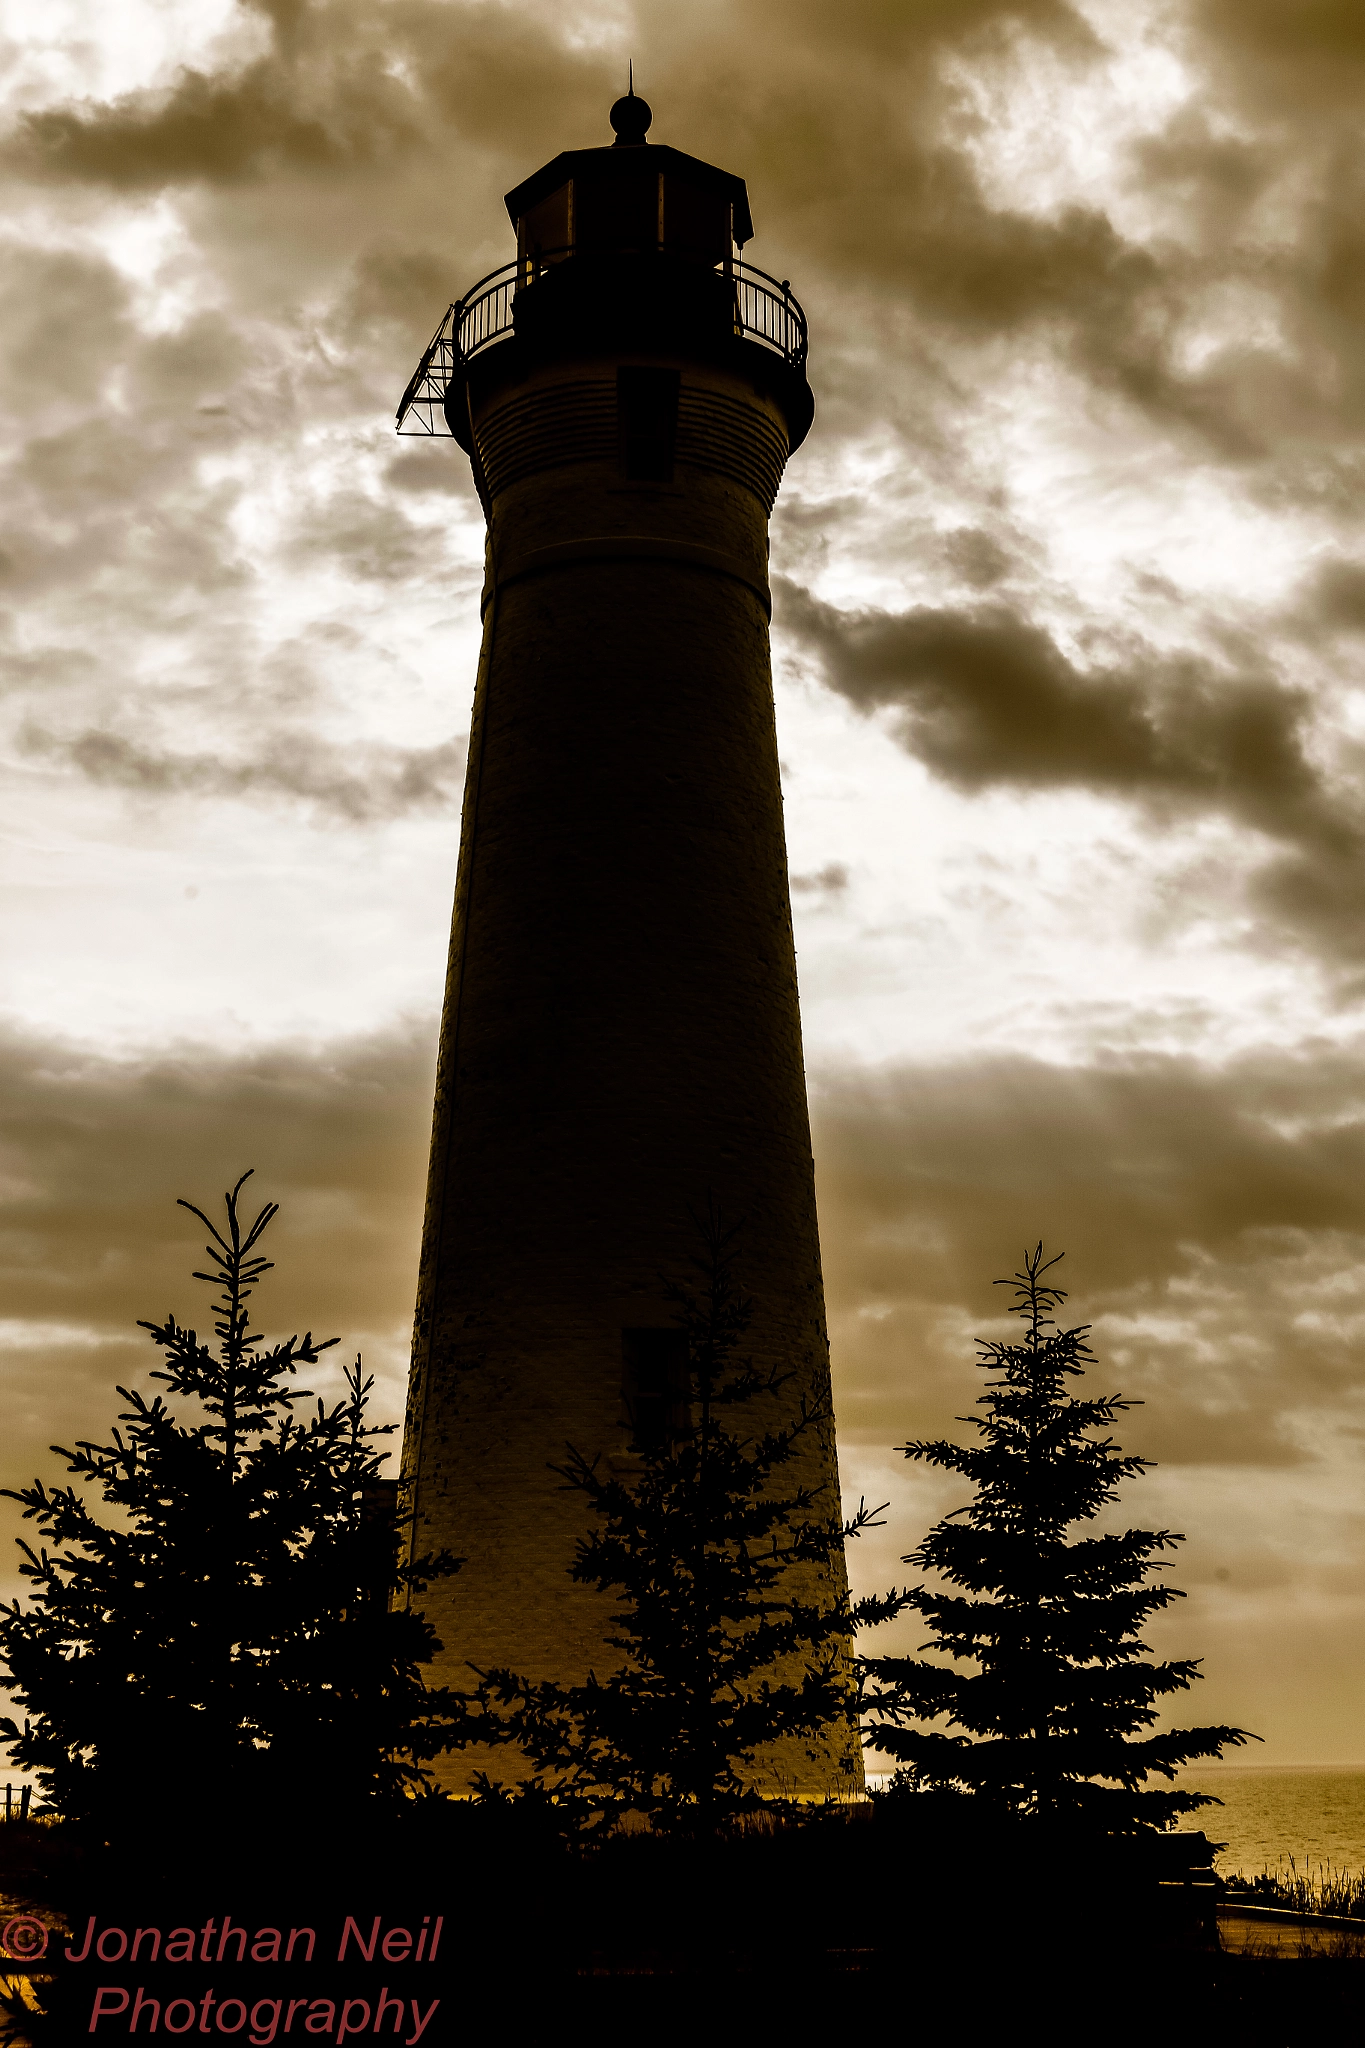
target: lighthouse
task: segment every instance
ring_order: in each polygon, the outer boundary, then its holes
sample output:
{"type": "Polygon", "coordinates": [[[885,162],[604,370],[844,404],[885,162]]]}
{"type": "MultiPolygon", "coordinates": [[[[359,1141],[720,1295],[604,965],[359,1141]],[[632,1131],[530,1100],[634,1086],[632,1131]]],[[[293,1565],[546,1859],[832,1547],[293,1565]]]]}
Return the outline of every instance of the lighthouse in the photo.
{"type": "MultiPolygon", "coordinates": [[[[444,1646],[443,1680],[467,1685],[470,1665],[572,1683],[614,1667],[612,1601],[568,1576],[587,1509],[554,1473],[568,1446],[628,1467],[631,1436],[676,1398],[679,1336],[665,1288],[698,1249],[692,1214],[712,1203],[741,1228],[733,1263],[755,1309],[746,1345],[757,1366],[785,1376],[777,1402],[829,1412],[829,1363],[771,676],[768,520],[781,477],[813,420],[804,316],[790,289],[740,259],[753,228],[744,179],[648,138],[651,110],[633,91],[611,108],[612,144],[561,153],[506,195],[517,256],[451,306],[403,396],[399,429],[453,437],[468,457],[487,521],[486,578],[439,1059],[403,1462],[403,1508],[417,1552],[449,1547],[463,1567],[423,1597],[444,1646]]],[[[824,1751],[766,1758],[765,1788],[816,1796],[861,1788],[861,1759],[842,1726],[824,1751]]],[[[788,1472],[839,1511],[832,1418],[788,1472]]],[[[455,1791],[489,1758],[464,1756],[446,1766],[455,1791]]]]}

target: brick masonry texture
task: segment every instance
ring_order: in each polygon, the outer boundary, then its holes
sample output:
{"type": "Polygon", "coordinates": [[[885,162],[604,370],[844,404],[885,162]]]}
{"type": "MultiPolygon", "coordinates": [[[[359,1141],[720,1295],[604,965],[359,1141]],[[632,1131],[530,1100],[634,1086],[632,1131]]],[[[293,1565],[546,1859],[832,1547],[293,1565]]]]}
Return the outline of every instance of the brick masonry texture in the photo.
{"type": "MultiPolygon", "coordinates": [[[[696,1240],[686,1212],[711,1193],[745,1227],[735,1267],[756,1305],[750,1348],[758,1364],[793,1373],[782,1400],[827,1399],[829,1368],[765,608],[767,517],[787,441],[775,403],[723,368],[683,366],[674,482],[630,485],[618,468],[613,361],[545,367],[494,397],[473,424],[490,489],[489,588],[473,722],[438,1079],[404,1466],[419,1548],[450,1547],[466,1564],[425,1601],[445,1646],[444,1676],[465,1684],[471,1663],[571,1681],[611,1667],[612,1602],[567,1577],[587,1511],[549,1469],[570,1442],[589,1456],[622,1457],[621,1329],[670,1323],[659,1274],[683,1276],[696,1240]],[[564,561],[499,585],[499,568],[559,544],[613,538],[654,543],[651,556],[564,561]],[[666,556],[669,541],[706,546],[751,580],[666,556]]],[[[861,1764],[842,1730],[812,1756],[792,1749],[764,1757],[759,1780],[772,1789],[846,1793],[861,1786],[861,1764]]],[[[832,1429],[810,1444],[798,1476],[838,1494],[832,1429]]],[[[447,1780],[457,1790],[488,1755],[453,1760],[447,1780]]]]}
{"type": "MultiPolygon", "coordinates": [[[[615,460],[618,440],[615,375],[595,378],[567,378],[524,388],[487,409],[478,424],[479,451],[494,503],[516,482],[561,466],[615,460]]],[[[675,460],[680,470],[701,469],[732,480],[757,496],[766,515],[775,501],[787,455],[785,432],[771,409],[717,387],[720,380],[701,383],[693,375],[680,393],[675,460]]]]}

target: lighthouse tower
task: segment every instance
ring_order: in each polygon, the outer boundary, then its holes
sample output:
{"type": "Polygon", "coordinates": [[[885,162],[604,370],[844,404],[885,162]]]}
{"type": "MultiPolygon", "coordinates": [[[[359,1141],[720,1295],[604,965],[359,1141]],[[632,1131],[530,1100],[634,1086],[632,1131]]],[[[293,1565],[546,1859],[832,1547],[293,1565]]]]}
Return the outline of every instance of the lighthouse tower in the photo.
{"type": "MultiPolygon", "coordinates": [[[[418,1550],[450,1547],[463,1569],[425,1596],[453,1683],[468,1683],[470,1664],[572,1682],[614,1666],[612,1602],[568,1577],[587,1511],[551,1470],[567,1447],[627,1463],[628,1423],[667,1403],[679,1340],[660,1275],[684,1277],[698,1241],[688,1214],[711,1199],[742,1228],[735,1269],[755,1305],[748,1343],[756,1364],[788,1374],[781,1401],[828,1404],[829,1367],[769,655],[768,517],[786,464],[812,422],[804,317],[788,289],[737,258],[752,229],[744,180],[648,138],[650,108],[632,93],[612,107],[613,145],[562,153],[506,196],[518,255],[450,309],[403,398],[400,429],[452,435],[468,455],[488,523],[483,616],[438,1073],[404,1456],[404,1502],[418,1550]]],[[[826,1758],[772,1756],[772,1789],[848,1793],[862,1776],[846,1730],[832,1730],[826,1758]]],[[[832,1424],[791,1476],[838,1494],[832,1424]]],[[[456,1790],[487,1757],[451,1765],[456,1790]]]]}

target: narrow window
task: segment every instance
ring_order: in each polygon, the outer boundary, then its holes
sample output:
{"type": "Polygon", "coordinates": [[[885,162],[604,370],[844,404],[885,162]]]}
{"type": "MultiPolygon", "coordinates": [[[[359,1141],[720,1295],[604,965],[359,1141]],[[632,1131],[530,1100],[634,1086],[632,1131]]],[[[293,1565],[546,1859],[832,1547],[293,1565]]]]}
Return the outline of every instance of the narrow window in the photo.
{"type": "Polygon", "coordinates": [[[675,1328],[623,1328],[623,1397],[634,1447],[645,1452],[655,1452],[667,1446],[685,1427],[688,1386],[688,1350],[685,1332],[675,1328]]]}
{"type": "Polygon", "coordinates": [[[678,371],[648,367],[620,367],[617,372],[617,399],[622,468],[626,478],[643,481],[672,482],[680,377],[678,371]]]}
{"type": "Polygon", "coordinates": [[[370,1478],[363,1482],[360,1491],[360,1526],[361,1572],[365,1599],[372,1604],[388,1604],[398,1553],[398,1479],[370,1478]]]}

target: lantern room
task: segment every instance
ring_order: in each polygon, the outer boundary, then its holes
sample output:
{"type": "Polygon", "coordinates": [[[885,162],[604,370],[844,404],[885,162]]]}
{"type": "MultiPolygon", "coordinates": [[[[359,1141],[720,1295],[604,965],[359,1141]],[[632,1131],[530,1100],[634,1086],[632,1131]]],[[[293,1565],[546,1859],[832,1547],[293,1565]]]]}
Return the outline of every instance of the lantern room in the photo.
{"type": "Polygon", "coordinates": [[[507,195],[505,205],[517,232],[518,260],[524,278],[536,276],[544,266],[578,254],[643,254],[657,251],[712,268],[723,265],[753,234],[745,180],[670,147],[646,142],[651,115],[647,102],[632,92],[616,102],[609,117],[617,139],[608,147],[563,152],[507,195]]]}

